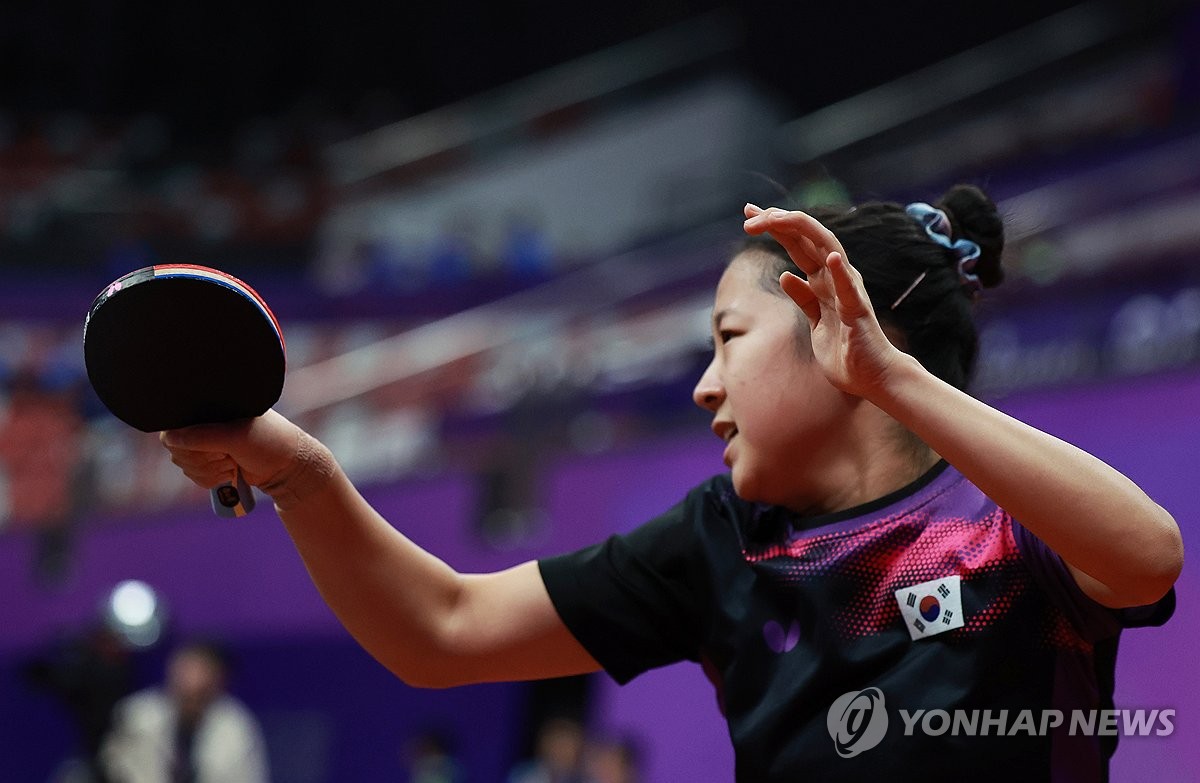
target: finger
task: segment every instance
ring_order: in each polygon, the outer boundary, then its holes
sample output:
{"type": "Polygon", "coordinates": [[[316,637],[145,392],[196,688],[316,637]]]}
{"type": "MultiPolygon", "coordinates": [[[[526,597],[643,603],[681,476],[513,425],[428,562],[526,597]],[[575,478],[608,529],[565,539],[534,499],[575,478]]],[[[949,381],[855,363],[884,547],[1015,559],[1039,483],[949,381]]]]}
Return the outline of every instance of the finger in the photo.
{"type": "Polygon", "coordinates": [[[229,459],[229,455],[221,452],[183,450],[179,449],[168,449],[172,462],[180,467],[189,466],[201,467],[224,460],[229,459]]]}
{"type": "Polygon", "coordinates": [[[786,216],[788,212],[777,207],[760,208],[748,202],[744,210],[746,217],[745,223],[748,233],[759,234],[780,223],[782,216],[786,216]]]}
{"type": "Polygon", "coordinates": [[[797,267],[804,271],[806,275],[810,277],[820,272],[824,261],[828,254],[819,250],[808,237],[800,237],[772,232],[771,234],[788,253],[797,267]]]}
{"type": "Polygon", "coordinates": [[[201,487],[210,488],[235,478],[237,466],[233,459],[226,455],[209,455],[209,458],[191,459],[172,454],[172,461],[186,477],[201,487]]]}
{"type": "Polygon", "coordinates": [[[202,488],[209,489],[236,479],[237,467],[234,461],[228,457],[200,466],[180,466],[183,473],[188,479],[202,488]]]}
{"type": "Polygon", "coordinates": [[[857,319],[871,312],[871,307],[863,289],[858,272],[849,264],[841,253],[831,253],[826,263],[832,279],[839,313],[843,319],[857,319]]]}
{"type": "Polygon", "coordinates": [[[170,449],[184,449],[200,451],[214,451],[225,452],[231,439],[243,433],[249,425],[248,421],[231,423],[199,425],[160,432],[160,441],[170,449]]]}
{"type": "Polygon", "coordinates": [[[834,247],[827,248],[820,244],[834,237],[830,232],[814,233],[813,226],[823,227],[814,219],[802,212],[791,212],[772,207],[759,214],[747,219],[744,224],[744,230],[751,235],[769,233],[786,251],[799,268],[809,275],[818,272],[829,252],[840,249],[840,244],[834,247]]]}
{"type": "Polygon", "coordinates": [[[812,260],[821,262],[829,252],[844,252],[835,234],[814,217],[802,211],[792,211],[771,207],[752,217],[747,217],[746,224],[754,226],[754,233],[770,231],[774,237],[785,233],[797,239],[802,236],[808,238],[818,251],[820,255],[812,260]]]}
{"type": "Polygon", "coordinates": [[[774,230],[764,219],[768,212],[745,221],[744,230],[751,235],[759,235],[763,233],[768,233],[781,245],[798,268],[802,270],[808,276],[815,274],[820,270],[820,263],[816,259],[823,256],[817,252],[811,242],[802,237],[798,237],[779,231],[774,230]]]}
{"type": "Polygon", "coordinates": [[[821,311],[819,299],[814,294],[809,283],[791,272],[784,272],[780,277],[780,284],[782,289],[803,312],[813,327],[817,325],[820,319],[821,311]]]}
{"type": "Polygon", "coordinates": [[[797,233],[807,238],[821,254],[821,262],[829,252],[843,252],[840,241],[832,231],[814,217],[801,211],[786,212],[786,217],[780,218],[787,226],[789,231],[797,233]]]}

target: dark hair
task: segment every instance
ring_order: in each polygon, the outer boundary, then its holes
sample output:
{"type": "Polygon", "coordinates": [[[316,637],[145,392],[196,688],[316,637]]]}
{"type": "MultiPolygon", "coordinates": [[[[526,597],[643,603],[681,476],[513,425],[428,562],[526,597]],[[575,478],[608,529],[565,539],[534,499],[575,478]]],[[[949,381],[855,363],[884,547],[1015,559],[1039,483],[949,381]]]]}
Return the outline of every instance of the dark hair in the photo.
{"type": "MultiPolygon", "coordinates": [[[[917,220],[907,214],[902,204],[874,201],[850,210],[821,208],[806,210],[839,237],[851,263],[861,272],[870,301],[881,324],[901,334],[902,343],[898,346],[916,358],[931,373],[960,389],[965,389],[973,374],[978,351],[978,336],[973,317],[973,297],[960,278],[956,253],[932,241],[917,220]],[[897,308],[892,306],[923,272],[926,276],[904,296],[897,308]]],[[[982,249],[973,271],[984,287],[994,287],[1004,279],[1001,259],[1004,243],[1003,224],[995,204],[981,189],[970,185],[955,185],[934,205],[945,211],[952,225],[952,239],[969,239],[982,249]]],[[[783,296],[777,280],[784,270],[801,275],[783,248],[767,235],[749,238],[738,250],[762,249],[773,259],[764,271],[764,287],[783,296]]]]}

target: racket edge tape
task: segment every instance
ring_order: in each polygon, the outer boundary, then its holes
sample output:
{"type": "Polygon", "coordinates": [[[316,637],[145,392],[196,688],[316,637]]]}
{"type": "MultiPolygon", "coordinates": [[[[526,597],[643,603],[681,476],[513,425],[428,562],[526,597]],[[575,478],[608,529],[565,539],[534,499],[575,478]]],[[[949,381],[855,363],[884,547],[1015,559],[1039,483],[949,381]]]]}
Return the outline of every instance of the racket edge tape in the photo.
{"type": "MultiPolygon", "coordinates": [[[[261,296],[244,281],[214,268],[189,264],[161,264],[134,270],[116,279],[99,293],[89,309],[84,326],[85,363],[92,385],[101,401],[117,418],[142,431],[149,432],[206,422],[210,419],[221,421],[252,417],[266,412],[280,396],[286,364],[286,344],[277,319],[261,296]],[[122,397],[118,391],[129,386],[128,378],[146,359],[131,348],[124,352],[134,364],[120,365],[109,344],[107,352],[94,347],[96,340],[114,342],[108,333],[114,330],[132,331],[128,324],[112,325],[104,317],[96,318],[106,303],[124,293],[122,301],[132,303],[140,297],[125,293],[136,288],[145,293],[156,289],[142,288],[142,284],[157,280],[167,282],[173,279],[185,282],[194,299],[200,293],[202,299],[216,295],[214,290],[192,286],[191,281],[212,285],[236,293],[238,297],[224,302],[242,302],[239,315],[246,320],[245,303],[270,327],[270,338],[260,326],[251,330],[257,335],[254,350],[272,354],[266,368],[256,367],[252,375],[273,379],[245,404],[189,411],[181,416],[162,415],[164,408],[146,418],[130,413],[131,399],[122,397]]],[[[238,468],[234,479],[210,490],[210,500],[214,512],[221,517],[241,517],[254,508],[254,495],[238,468]]],[[[203,375],[202,379],[176,379],[177,383],[205,383],[220,376],[225,363],[221,362],[215,367],[199,364],[193,369],[203,375]]],[[[163,328],[161,324],[142,325],[142,330],[154,332],[149,339],[169,342],[172,323],[163,328]]],[[[235,374],[222,391],[227,395],[237,393],[229,390],[239,382],[235,374]]],[[[225,335],[224,343],[239,342],[240,335],[225,335]]],[[[170,405],[160,399],[151,404],[170,405]]],[[[177,353],[177,346],[170,344],[170,350],[177,353]]],[[[178,350],[188,351],[184,343],[178,350]]]]}

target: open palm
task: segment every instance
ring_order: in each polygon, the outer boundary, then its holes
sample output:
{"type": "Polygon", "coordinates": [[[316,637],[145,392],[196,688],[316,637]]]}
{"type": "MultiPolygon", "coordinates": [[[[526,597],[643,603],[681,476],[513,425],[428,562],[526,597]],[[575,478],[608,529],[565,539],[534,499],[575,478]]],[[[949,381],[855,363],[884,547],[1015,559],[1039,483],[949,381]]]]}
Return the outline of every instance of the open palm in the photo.
{"type": "Polygon", "coordinates": [[[807,279],[785,272],[780,281],[782,289],[804,313],[810,323],[813,355],[830,382],[843,391],[865,397],[881,384],[899,353],[884,334],[865,291],[860,273],[852,267],[840,242],[834,234],[807,213],[773,208],[763,209],[747,203],[745,231],[753,235],[767,233],[780,243],[807,279]]]}

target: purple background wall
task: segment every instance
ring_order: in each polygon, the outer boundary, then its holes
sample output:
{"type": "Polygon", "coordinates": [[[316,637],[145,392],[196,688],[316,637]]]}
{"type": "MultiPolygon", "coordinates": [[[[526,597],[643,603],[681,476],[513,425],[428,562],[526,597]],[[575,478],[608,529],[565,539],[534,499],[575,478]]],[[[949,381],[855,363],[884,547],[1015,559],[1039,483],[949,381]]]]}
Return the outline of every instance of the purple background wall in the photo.
{"type": "MultiPolygon", "coordinates": [[[[517,685],[425,693],[402,687],[352,644],[319,599],[281,526],[265,511],[235,523],[215,519],[202,507],[144,523],[103,526],[79,538],[77,566],[63,588],[47,594],[31,582],[32,542],[15,534],[0,539],[0,728],[0,768],[43,771],[64,740],[44,732],[55,725],[50,706],[31,697],[16,678],[16,662],[67,628],[77,627],[94,613],[96,599],[120,579],[141,578],[161,589],[180,632],[215,631],[238,640],[245,659],[238,692],[294,736],[321,736],[328,745],[329,768],[349,775],[330,779],[372,779],[396,760],[398,737],[426,717],[473,722],[480,730],[468,741],[479,769],[501,770],[517,741],[510,735],[524,705],[517,685]]],[[[626,530],[670,505],[698,479],[720,469],[719,444],[706,434],[656,443],[634,452],[564,460],[549,467],[542,493],[552,524],[535,546],[501,553],[483,546],[470,529],[476,498],[474,483],[464,476],[447,476],[368,492],[370,500],[406,534],[463,571],[489,570],[592,542],[613,531],[626,530]]],[[[1130,475],[1182,523],[1190,552],[1200,500],[1195,490],[1200,449],[1200,373],[1135,380],[1116,386],[1080,388],[1009,397],[997,405],[1022,419],[1080,445],[1130,475]]],[[[1200,770],[1200,747],[1191,741],[1200,727],[1200,691],[1189,651],[1200,638],[1200,618],[1194,602],[1200,576],[1190,562],[1177,587],[1180,608],[1166,628],[1128,632],[1123,641],[1118,670],[1118,706],[1176,709],[1175,732],[1171,737],[1124,738],[1114,764],[1114,778],[1189,780],[1200,770]]],[[[600,678],[597,721],[605,728],[645,735],[649,783],[727,779],[733,761],[710,687],[695,667],[680,666],[647,675],[621,689],[600,678]]]]}

